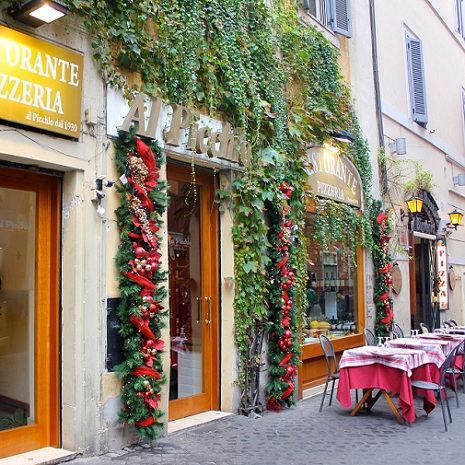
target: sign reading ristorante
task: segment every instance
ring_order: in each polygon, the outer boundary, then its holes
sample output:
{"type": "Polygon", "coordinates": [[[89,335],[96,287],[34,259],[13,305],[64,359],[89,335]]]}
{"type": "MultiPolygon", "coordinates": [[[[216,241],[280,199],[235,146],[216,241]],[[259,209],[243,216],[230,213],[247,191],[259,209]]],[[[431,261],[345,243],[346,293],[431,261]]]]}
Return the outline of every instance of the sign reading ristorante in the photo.
{"type": "Polygon", "coordinates": [[[313,147],[307,151],[307,158],[311,168],[309,171],[308,183],[316,195],[351,205],[360,208],[362,207],[362,185],[360,176],[356,168],[348,158],[329,148],[321,147],[313,147]]]}
{"type": "Polygon", "coordinates": [[[83,55],[29,36],[0,25],[0,119],[28,126],[74,138],[78,138],[80,134],[82,82],[83,74],[83,55]]]}

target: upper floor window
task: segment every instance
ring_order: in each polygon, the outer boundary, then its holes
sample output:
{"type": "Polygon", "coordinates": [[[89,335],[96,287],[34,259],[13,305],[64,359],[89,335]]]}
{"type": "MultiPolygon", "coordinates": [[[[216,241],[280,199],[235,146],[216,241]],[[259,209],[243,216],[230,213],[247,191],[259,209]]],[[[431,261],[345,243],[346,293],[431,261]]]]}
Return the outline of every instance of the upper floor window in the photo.
{"type": "Polygon", "coordinates": [[[350,10],[350,0],[301,0],[303,6],[308,12],[326,27],[341,35],[348,37],[352,37],[350,10]]]}
{"type": "Polygon", "coordinates": [[[428,121],[426,99],[426,91],[425,84],[424,63],[422,49],[422,42],[415,37],[407,33],[406,39],[408,71],[409,77],[410,99],[411,103],[412,119],[425,128],[428,121]]]}
{"type": "Polygon", "coordinates": [[[457,30],[460,35],[465,39],[465,28],[464,19],[465,21],[464,12],[464,0],[456,0],[456,4],[457,26],[457,30]]]}
{"type": "MultiPolygon", "coordinates": [[[[465,89],[463,88],[461,89],[462,109],[463,124],[464,130],[464,135],[465,133],[465,89]]],[[[464,141],[465,143],[465,140],[464,141]]]]}

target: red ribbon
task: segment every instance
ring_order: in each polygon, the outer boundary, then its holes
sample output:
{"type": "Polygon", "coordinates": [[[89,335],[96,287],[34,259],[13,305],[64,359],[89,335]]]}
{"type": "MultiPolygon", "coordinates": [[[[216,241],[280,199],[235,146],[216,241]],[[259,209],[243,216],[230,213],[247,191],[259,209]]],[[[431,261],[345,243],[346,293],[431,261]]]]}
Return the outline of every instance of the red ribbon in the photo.
{"type": "Polygon", "coordinates": [[[162,378],[161,374],[157,371],[147,367],[143,366],[134,367],[131,373],[134,376],[150,376],[156,379],[160,379],[162,378]]]}
{"type": "Polygon", "coordinates": [[[146,337],[150,339],[156,340],[156,336],[153,333],[148,326],[149,322],[137,317],[131,314],[130,319],[130,320],[142,334],[146,337]]]}

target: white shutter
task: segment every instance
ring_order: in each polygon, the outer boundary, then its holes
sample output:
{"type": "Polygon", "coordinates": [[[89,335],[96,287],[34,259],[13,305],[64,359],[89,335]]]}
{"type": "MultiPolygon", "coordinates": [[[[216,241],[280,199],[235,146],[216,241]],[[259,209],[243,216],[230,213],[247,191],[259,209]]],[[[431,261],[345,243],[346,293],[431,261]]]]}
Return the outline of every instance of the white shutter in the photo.
{"type": "Polygon", "coordinates": [[[412,109],[412,116],[414,121],[423,126],[426,126],[428,119],[427,114],[426,95],[424,69],[423,62],[422,43],[420,40],[407,36],[407,49],[409,70],[410,86],[412,109]]]}
{"type": "Polygon", "coordinates": [[[352,35],[351,19],[350,8],[350,0],[330,0],[331,12],[332,26],[332,30],[337,33],[350,38],[352,35]]]}

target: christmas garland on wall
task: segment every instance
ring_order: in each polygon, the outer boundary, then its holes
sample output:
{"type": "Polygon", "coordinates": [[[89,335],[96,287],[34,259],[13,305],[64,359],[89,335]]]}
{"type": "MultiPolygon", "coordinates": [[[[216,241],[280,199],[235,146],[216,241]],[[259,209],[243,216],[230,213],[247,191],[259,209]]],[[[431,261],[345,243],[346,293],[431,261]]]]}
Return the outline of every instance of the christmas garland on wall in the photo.
{"type": "Polygon", "coordinates": [[[166,184],[159,181],[159,167],[162,160],[161,151],[155,143],[151,142],[146,143],[132,134],[121,132],[116,142],[115,162],[121,175],[122,187],[118,188],[121,195],[121,205],[116,211],[120,233],[121,243],[116,258],[116,265],[120,274],[119,278],[121,302],[118,308],[118,315],[120,322],[120,333],[124,340],[124,352],[126,360],[114,369],[124,380],[121,396],[124,406],[119,415],[120,422],[136,426],[141,436],[153,439],[157,436],[157,429],[162,427],[163,423],[157,421],[165,414],[158,408],[161,388],[166,381],[162,368],[161,352],[165,344],[160,338],[163,325],[162,318],[165,314],[161,303],[167,293],[161,284],[165,278],[164,274],[160,269],[160,258],[158,233],[160,226],[160,217],[166,208],[166,184]]]}
{"type": "Polygon", "coordinates": [[[392,264],[392,260],[389,251],[389,243],[391,236],[391,225],[386,214],[382,209],[382,202],[374,200],[372,210],[371,208],[372,222],[372,230],[373,242],[372,253],[375,270],[374,301],[376,308],[376,313],[375,332],[378,337],[386,337],[390,335],[393,316],[393,312],[392,308],[393,302],[391,295],[392,285],[392,276],[391,272],[392,264]]]}
{"type": "Polygon", "coordinates": [[[268,409],[278,411],[293,404],[294,378],[297,374],[300,353],[297,338],[293,331],[297,326],[297,306],[294,301],[293,283],[295,278],[295,269],[292,261],[293,253],[292,248],[296,239],[295,228],[291,216],[291,209],[290,202],[294,189],[288,182],[280,184],[281,209],[270,206],[269,213],[271,221],[270,232],[270,242],[273,248],[270,254],[271,263],[269,274],[271,281],[269,303],[269,322],[271,326],[269,341],[269,355],[270,359],[269,374],[269,381],[266,388],[268,409]]]}

